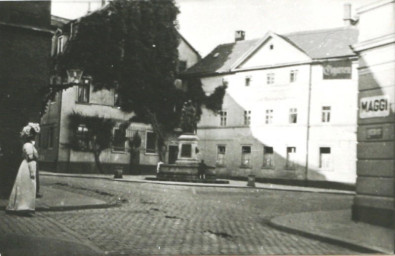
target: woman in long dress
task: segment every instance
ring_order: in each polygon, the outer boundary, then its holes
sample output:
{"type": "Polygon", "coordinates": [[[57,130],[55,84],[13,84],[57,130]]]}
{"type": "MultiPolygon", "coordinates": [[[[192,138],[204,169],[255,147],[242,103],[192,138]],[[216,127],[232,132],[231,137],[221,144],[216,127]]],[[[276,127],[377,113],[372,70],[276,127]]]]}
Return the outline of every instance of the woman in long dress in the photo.
{"type": "Polygon", "coordinates": [[[35,177],[36,173],[36,168],[38,157],[38,153],[34,146],[34,139],[36,135],[40,130],[38,124],[29,123],[28,126],[24,127],[21,133],[21,137],[23,138],[25,142],[23,146],[23,159],[18,171],[9,200],[8,206],[6,208],[6,212],[8,213],[25,214],[29,215],[35,211],[36,187],[36,181],[35,177]]]}

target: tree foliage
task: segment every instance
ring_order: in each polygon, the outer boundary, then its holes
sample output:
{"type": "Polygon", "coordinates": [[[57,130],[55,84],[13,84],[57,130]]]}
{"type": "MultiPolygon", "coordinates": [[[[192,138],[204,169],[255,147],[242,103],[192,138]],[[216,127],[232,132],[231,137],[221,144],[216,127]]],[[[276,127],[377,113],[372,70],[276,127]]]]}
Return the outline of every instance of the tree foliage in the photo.
{"type": "Polygon", "coordinates": [[[98,171],[102,174],[103,170],[100,161],[100,155],[102,151],[110,147],[112,142],[112,131],[115,125],[115,121],[111,119],[97,116],[86,116],[79,113],[74,112],[69,115],[69,127],[72,132],[70,140],[70,145],[71,149],[79,151],[82,150],[86,150],[93,153],[98,171]],[[86,135],[84,134],[86,141],[83,141],[83,145],[81,145],[81,138],[78,137],[78,129],[80,125],[84,125],[87,129],[86,135]]]}
{"type": "Polygon", "coordinates": [[[151,124],[157,136],[159,151],[163,148],[167,135],[180,125],[180,119],[184,102],[191,100],[196,109],[196,120],[200,119],[202,105],[207,103],[207,107],[215,111],[222,103],[221,93],[216,93],[214,97],[206,97],[199,79],[195,79],[188,82],[188,90],[184,91],[175,87],[175,80],[177,75],[179,35],[177,31],[177,15],[179,11],[173,0],[114,0],[105,8],[82,18],[74,27],[75,32],[65,49],[64,53],[55,60],[58,73],[64,74],[67,69],[75,68],[84,69],[84,74],[92,76],[94,89],[111,88],[118,90],[121,110],[135,113],[135,119],[151,124]]]}

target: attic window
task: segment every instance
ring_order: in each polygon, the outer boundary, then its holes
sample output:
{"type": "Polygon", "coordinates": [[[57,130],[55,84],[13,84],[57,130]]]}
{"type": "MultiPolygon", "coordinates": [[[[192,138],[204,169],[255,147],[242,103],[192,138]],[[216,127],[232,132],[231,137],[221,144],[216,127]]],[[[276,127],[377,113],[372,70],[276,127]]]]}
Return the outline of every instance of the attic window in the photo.
{"type": "Polygon", "coordinates": [[[274,45],[272,43],[270,46],[270,50],[273,50],[274,49],[274,45]]]}
{"type": "Polygon", "coordinates": [[[213,57],[218,57],[220,53],[218,52],[214,54],[213,57]]]}

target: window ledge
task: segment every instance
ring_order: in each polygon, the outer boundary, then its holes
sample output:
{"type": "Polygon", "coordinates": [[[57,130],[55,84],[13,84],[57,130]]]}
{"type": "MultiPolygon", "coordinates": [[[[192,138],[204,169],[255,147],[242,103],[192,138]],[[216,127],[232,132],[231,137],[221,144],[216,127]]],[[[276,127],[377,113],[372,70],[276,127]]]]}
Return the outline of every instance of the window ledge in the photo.
{"type": "Polygon", "coordinates": [[[226,168],[226,165],[218,164],[216,164],[216,167],[221,168],[226,168]]]}
{"type": "Polygon", "coordinates": [[[263,169],[274,170],[274,166],[262,166],[261,168],[263,169]]]}
{"type": "Polygon", "coordinates": [[[252,166],[241,165],[240,167],[239,165],[239,168],[244,169],[252,169],[252,166]]]}
{"type": "Polygon", "coordinates": [[[126,154],[129,152],[125,150],[127,149],[123,150],[125,151],[120,150],[116,150],[112,149],[111,152],[111,153],[116,154],[126,154]]]}
{"type": "Polygon", "coordinates": [[[88,102],[83,102],[75,101],[75,104],[86,105],[92,105],[88,102]]]}
{"type": "Polygon", "coordinates": [[[156,152],[145,152],[145,155],[150,155],[154,156],[155,154],[155,156],[160,155],[156,152]]]}

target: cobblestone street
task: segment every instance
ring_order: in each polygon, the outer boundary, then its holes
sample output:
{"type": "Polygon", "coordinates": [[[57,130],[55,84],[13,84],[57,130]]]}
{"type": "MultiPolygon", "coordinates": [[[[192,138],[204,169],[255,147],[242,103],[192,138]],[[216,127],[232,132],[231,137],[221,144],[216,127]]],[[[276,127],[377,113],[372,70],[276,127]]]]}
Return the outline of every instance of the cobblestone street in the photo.
{"type": "Polygon", "coordinates": [[[258,189],[173,186],[156,184],[117,182],[105,180],[42,176],[43,185],[87,195],[110,202],[118,202],[120,206],[103,209],[96,209],[54,212],[39,212],[32,218],[21,218],[6,215],[1,217],[8,223],[6,227],[16,234],[28,232],[66,241],[78,241],[99,249],[107,254],[354,254],[358,252],[345,248],[276,230],[267,224],[271,217],[304,211],[333,210],[350,207],[352,196],[278,191],[258,189]]]}

